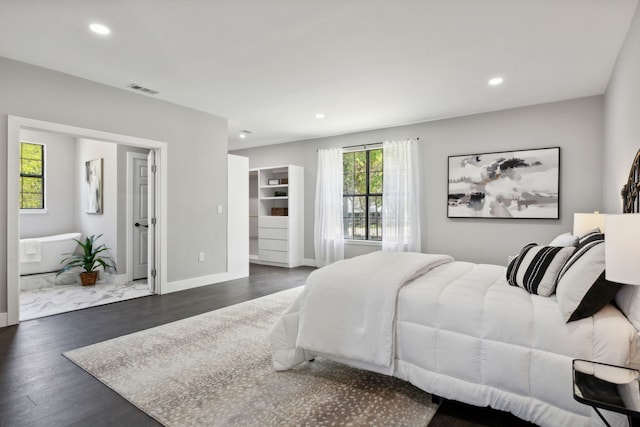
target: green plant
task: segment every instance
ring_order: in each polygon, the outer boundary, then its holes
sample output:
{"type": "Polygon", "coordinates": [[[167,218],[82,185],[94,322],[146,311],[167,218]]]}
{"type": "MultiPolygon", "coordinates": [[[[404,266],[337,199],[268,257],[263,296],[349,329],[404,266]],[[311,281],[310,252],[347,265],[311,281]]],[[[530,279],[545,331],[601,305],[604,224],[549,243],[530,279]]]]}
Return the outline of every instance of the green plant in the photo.
{"type": "Polygon", "coordinates": [[[115,262],[110,256],[105,253],[110,249],[103,244],[97,245],[96,242],[103,234],[97,236],[92,234],[83,241],[74,239],[82,249],[82,253],[68,253],[63,255],[70,255],[60,262],[64,265],[57,275],[76,267],[80,267],[86,272],[90,272],[95,270],[101,265],[105,270],[110,269],[116,270],[115,262]]]}

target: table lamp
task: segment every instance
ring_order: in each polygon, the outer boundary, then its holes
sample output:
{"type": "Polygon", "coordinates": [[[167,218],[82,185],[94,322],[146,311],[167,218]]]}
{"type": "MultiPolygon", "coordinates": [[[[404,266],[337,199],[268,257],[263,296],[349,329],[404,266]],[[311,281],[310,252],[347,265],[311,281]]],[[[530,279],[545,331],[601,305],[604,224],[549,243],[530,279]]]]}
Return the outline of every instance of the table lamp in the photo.
{"type": "Polygon", "coordinates": [[[605,259],[606,279],[612,281],[625,284],[636,285],[640,285],[640,252],[637,247],[640,241],[640,214],[619,214],[617,215],[606,215],[605,259]]]}
{"type": "Polygon", "coordinates": [[[601,214],[597,210],[593,213],[574,213],[573,234],[575,236],[579,236],[592,229],[599,228],[602,233],[606,232],[605,231],[605,215],[601,214]]]}

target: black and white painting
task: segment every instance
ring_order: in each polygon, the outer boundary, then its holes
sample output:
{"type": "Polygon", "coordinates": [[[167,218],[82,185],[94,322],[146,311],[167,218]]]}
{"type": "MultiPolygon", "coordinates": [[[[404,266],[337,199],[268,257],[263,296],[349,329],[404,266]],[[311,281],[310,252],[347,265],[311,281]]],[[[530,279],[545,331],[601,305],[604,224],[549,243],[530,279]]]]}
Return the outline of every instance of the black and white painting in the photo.
{"type": "Polygon", "coordinates": [[[85,162],[86,198],[86,204],[87,202],[86,212],[90,214],[103,214],[103,188],[102,184],[103,178],[103,159],[96,159],[85,162]]]}
{"type": "Polygon", "coordinates": [[[559,181],[560,147],[518,151],[449,156],[448,161],[448,218],[538,218],[559,219],[559,181]]]}

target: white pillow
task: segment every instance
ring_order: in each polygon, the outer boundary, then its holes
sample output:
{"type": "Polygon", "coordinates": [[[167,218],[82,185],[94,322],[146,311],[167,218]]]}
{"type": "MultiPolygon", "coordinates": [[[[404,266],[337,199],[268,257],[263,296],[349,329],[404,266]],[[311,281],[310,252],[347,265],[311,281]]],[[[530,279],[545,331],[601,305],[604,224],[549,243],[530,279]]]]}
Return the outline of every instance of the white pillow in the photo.
{"type": "Polygon", "coordinates": [[[575,236],[568,232],[555,237],[547,246],[565,247],[570,246],[577,246],[578,242],[578,236],[575,236]]]}

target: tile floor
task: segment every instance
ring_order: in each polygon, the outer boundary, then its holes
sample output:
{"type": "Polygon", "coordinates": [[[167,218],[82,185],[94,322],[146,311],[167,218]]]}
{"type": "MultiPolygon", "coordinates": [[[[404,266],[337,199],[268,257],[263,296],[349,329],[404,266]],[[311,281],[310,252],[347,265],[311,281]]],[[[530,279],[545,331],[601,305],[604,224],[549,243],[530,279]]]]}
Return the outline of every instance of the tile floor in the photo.
{"type": "Polygon", "coordinates": [[[52,284],[32,289],[23,289],[20,294],[20,321],[24,321],[80,309],[151,295],[145,279],[126,283],[117,283],[99,282],[93,286],[83,286],[78,283],[70,284],[52,284]]]}

